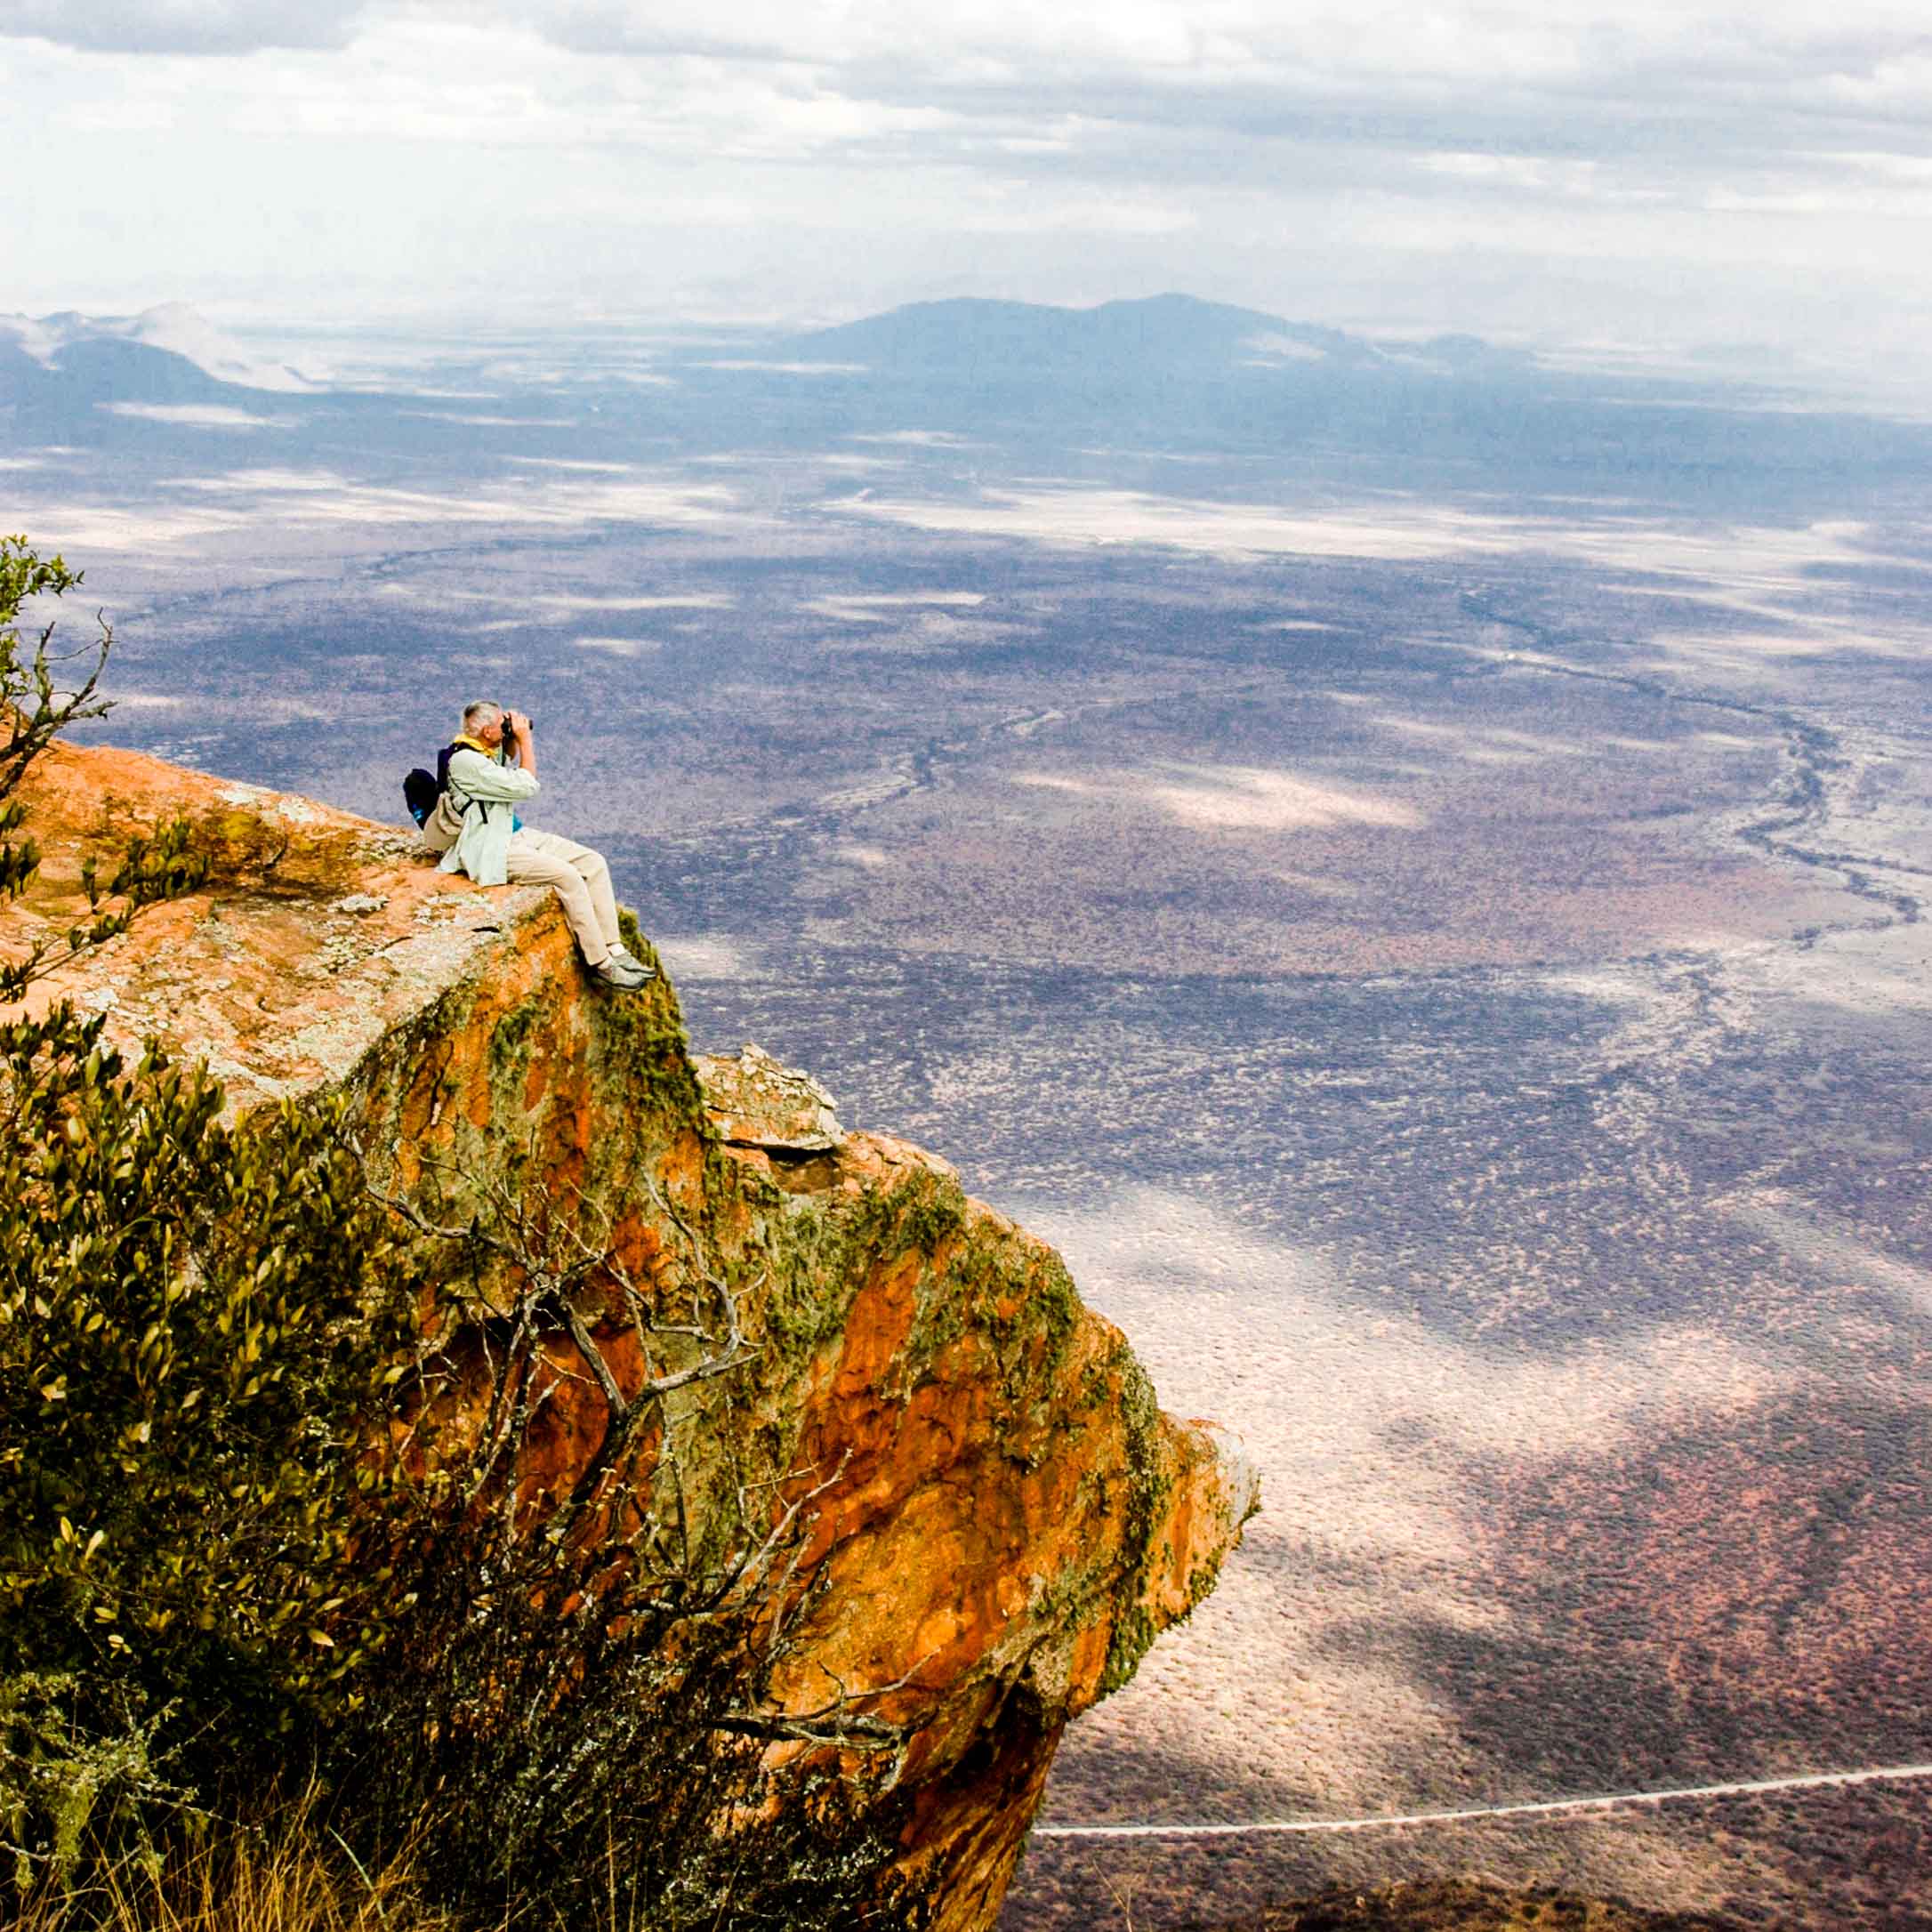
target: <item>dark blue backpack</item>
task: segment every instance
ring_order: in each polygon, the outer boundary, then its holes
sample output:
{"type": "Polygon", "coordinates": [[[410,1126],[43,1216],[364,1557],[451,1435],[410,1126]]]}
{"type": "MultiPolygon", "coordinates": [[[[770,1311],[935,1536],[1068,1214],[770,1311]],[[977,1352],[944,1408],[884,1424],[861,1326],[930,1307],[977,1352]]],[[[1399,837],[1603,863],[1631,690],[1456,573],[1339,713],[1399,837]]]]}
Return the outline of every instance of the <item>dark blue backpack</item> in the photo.
{"type": "Polygon", "coordinates": [[[448,786],[448,764],[455,745],[450,745],[441,749],[437,755],[437,769],[433,775],[425,768],[415,768],[407,776],[403,784],[405,800],[411,817],[420,830],[448,786]]]}

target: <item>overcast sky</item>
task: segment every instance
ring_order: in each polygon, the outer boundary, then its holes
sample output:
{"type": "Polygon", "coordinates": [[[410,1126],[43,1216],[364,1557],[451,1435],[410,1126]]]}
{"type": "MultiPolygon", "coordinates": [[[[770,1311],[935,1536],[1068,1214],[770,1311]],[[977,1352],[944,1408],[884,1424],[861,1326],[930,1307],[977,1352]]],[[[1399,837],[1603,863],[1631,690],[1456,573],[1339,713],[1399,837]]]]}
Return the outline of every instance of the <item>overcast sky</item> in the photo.
{"type": "Polygon", "coordinates": [[[907,299],[965,292],[1081,302],[1176,287],[1311,319],[1376,328],[1466,327],[1501,337],[1661,348],[1746,342],[1852,358],[1923,351],[1932,325],[1932,0],[0,0],[8,282],[0,310],[194,301],[217,312],[388,317],[411,312],[841,318],[907,299]]]}

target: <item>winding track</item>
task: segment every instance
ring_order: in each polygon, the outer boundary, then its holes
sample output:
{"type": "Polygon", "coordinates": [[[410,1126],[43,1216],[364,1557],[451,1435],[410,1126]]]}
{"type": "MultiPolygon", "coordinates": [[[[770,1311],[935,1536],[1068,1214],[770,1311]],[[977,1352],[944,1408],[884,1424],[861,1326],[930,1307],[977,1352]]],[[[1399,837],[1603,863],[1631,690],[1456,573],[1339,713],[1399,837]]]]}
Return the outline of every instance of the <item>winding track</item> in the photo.
{"type": "Polygon", "coordinates": [[[1036,1839],[1221,1838],[1258,1835],[1317,1834],[1603,1810],[1668,1802],[1932,1779],[1932,1763],[1917,1763],[1638,1791],[1628,1791],[1493,1806],[1340,1819],[1296,1819],[1235,1823],[1201,1822],[1036,1825],[1031,1835],[1036,1839]]]}

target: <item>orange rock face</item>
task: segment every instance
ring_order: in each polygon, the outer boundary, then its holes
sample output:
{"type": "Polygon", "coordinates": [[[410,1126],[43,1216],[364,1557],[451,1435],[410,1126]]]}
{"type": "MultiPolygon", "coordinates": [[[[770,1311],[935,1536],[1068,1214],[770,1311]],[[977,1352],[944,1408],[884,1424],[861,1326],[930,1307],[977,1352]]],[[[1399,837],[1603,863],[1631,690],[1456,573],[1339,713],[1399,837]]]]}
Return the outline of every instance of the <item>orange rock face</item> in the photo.
{"type": "MultiPolygon", "coordinates": [[[[31,898],[0,916],[0,946],[68,926],[82,857],[165,817],[186,814],[218,859],[208,890],[145,914],[129,935],[43,980],[30,1003],[74,999],[128,1048],[152,1037],[213,1067],[234,1110],[331,1089],[349,1095],[372,1171],[430,1205],[484,1186],[592,1223],[638,1283],[660,1280],[694,1227],[737,1290],[752,1356],[729,1406],[685,1412],[685,1428],[745,1430],[821,1481],[809,1552],[830,1580],[778,1691],[793,1710],[822,1703],[828,1685],[908,1685],[881,1712],[918,1725],[903,1775],[917,1799],[912,1856],[938,1869],[945,1932],[992,1924],[1067,1721],[1128,1678],[1149,1642],[1204,1596],[1257,1500],[1252,1473],[1211,1428],[1166,1418],[1121,1333],[1083,1307],[1055,1253],[962,1191],[946,1163],[884,1136],[845,1134],[817,1084],[752,1051],[731,1060],[693,1061],[668,983],[627,996],[593,987],[546,890],[479,888],[437,873],[405,835],[322,807],[176,769],[130,753],[56,750],[36,768],[26,801],[47,862],[31,898]]],[[[563,1395],[549,1407],[535,1483],[567,1484],[599,1452],[610,1421],[594,1381],[561,1359],[563,1395]]],[[[628,1398],[648,1370],[594,1307],[585,1312],[628,1398]]]]}

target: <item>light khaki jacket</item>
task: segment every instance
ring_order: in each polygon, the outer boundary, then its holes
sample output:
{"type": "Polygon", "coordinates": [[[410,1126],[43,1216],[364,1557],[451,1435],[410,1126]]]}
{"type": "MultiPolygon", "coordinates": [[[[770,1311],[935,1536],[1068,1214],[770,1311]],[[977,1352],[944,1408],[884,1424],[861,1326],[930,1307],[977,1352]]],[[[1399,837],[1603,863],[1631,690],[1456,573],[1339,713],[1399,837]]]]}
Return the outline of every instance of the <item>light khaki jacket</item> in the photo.
{"type": "Polygon", "coordinates": [[[424,827],[424,838],[436,849],[446,845],[439,869],[445,872],[462,872],[483,886],[506,883],[506,854],[513,826],[515,803],[538,795],[538,779],[519,767],[503,764],[480,751],[461,744],[448,761],[448,787],[424,827]]]}

